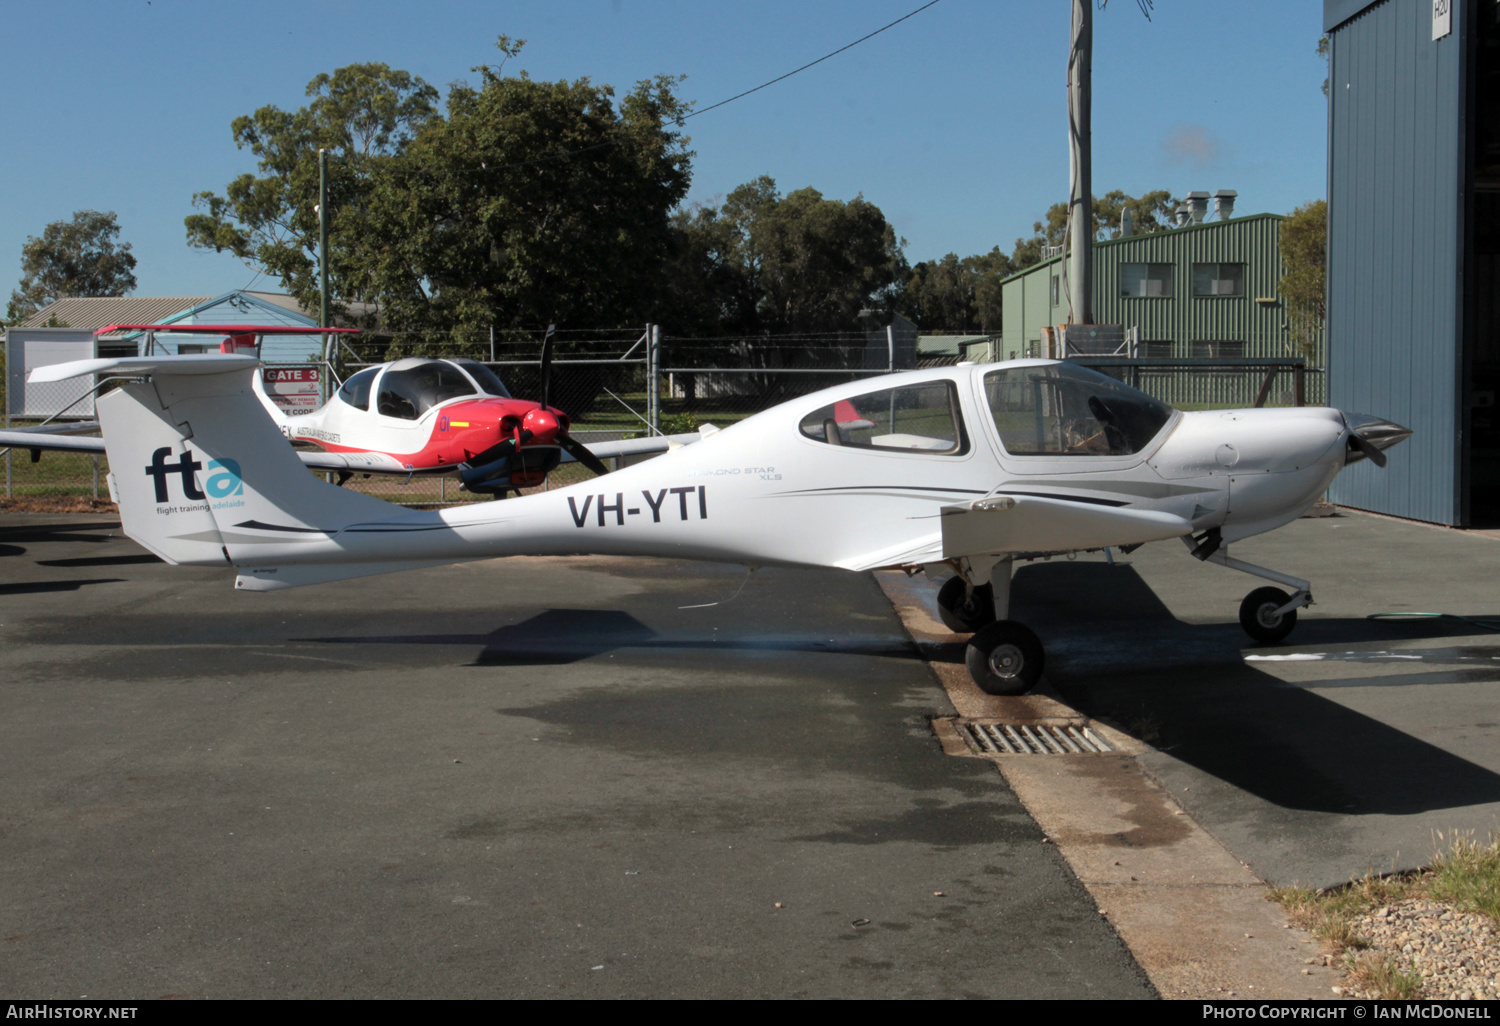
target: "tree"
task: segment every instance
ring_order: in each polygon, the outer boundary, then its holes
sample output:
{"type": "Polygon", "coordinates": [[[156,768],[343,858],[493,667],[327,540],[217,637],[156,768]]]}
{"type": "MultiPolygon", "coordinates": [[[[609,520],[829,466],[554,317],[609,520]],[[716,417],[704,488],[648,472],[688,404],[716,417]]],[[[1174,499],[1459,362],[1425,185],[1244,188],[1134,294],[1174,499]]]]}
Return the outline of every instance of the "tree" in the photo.
{"type": "MultiPolygon", "coordinates": [[[[550,323],[609,327],[644,321],[658,310],[663,272],[672,249],[671,213],[689,189],[691,154],[676,126],[687,107],[673,92],[678,80],[667,75],[639,83],[615,105],[614,89],[583,80],[546,83],[483,66],[479,87],[455,83],[448,94],[445,116],[431,118],[403,153],[376,173],[368,224],[373,243],[360,259],[389,326],[399,331],[447,332],[452,337],[474,337],[493,324],[499,332],[529,330],[550,323]]],[[[501,36],[498,46],[508,59],[519,54],[521,44],[501,36]]]]}
{"type": "Polygon", "coordinates": [[[137,287],[133,270],[137,262],[128,243],[117,242],[120,231],[115,213],[81,209],[74,214],[71,221],[60,220],[47,225],[41,237],[29,236],[22,250],[23,276],[18,289],[12,291],[6,315],[9,322],[17,323],[58,298],[84,296],[124,296],[137,287]]]}
{"type": "Polygon", "coordinates": [[[903,298],[905,313],[924,329],[966,332],[976,331],[986,332],[999,331],[1001,326],[1001,281],[1011,273],[1011,260],[996,247],[988,254],[971,256],[961,259],[951,252],[940,260],[915,264],[907,282],[903,298]]]}
{"type": "MultiPolygon", "coordinates": [[[[1173,213],[1181,201],[1166,190],[1153,190],[1134,198],[1120,190],[1112,190],[1103,197],[1093,197],[1094,238],[1099,241],[1121,237],[1123,211],[1128,209],[1132,214],[1133,234],[1146,234],[1171,228],[1173,213]]],[[[1049,207],[1044,221],[1034,222],[1034,235],[1029,239],[1018,238],[1010,260],[1015,272],[1041,262],[1044,248],[1063,245],[1067,232],[1068,205],[1060,202],[1049,207]]]]}
{"type": "Polygon", "coordinates": [[[305,89],[312,103],[292,113],[270,105],[232,121],[234,142],[257,156],[259,176],[245,173],[228,184],[223,197],[207,190],[194,195],[192,204],[201,211],[184,219],[188,241],[193,247],[231,253],[274,278],[307,309],[319,306],[318,245],[319,148],[328,149],[330,282],[332,309],[341,311],[346,300],[372,298],[367,271],[371,238],[368,220],[374,173],[402,153],[422,126],[436,116],[437,91],[420,78],[380,63],[353,64],[315,77],[305,89]]]}
{"type": "Polygon", "coordinates": [[[1279,243],[1285,272],[1278,285],[1287,308],[1289,332],[1298,348],[1306,351],[1312,347],[1321,331],[1326,311],[1326,258],[1327,204],[1325,200],[1315,200],[1297,207],[1282,223],[1279,243]]]}
{"type": "Polygon", "coordinates": [[[830,200],[810,186],[782,196],[773,178],[762,176],[733,190],[719,208],[703,206],[676,217],[678,267],[698,282],[691,307],[700,319],[718,318],[716,334],[807,334],[857,331],[860,312],[871,308],[891,313],[908,272],[900,241],[878,207],[859,196],[850,201],[830,200]]]}

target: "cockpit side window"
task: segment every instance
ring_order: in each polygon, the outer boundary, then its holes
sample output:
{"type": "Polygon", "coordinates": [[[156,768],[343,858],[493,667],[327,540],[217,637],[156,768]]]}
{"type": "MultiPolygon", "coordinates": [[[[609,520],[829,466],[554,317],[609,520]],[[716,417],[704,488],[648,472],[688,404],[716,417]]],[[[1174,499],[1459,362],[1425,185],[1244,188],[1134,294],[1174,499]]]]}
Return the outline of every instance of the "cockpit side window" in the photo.
{"type": "Polygon", "coordinates": [[[381,379],[377,402],[378,412],[383,415],[412,420],[417,419],[434,405],[453,398],[475,394],[475,386],[456,368],[438,360],[400,369],[388,369],[381,379]]]}
{"type": "Polygon", "coordinates": [[[1130,455],[1144,450],[1173,416],[1172,408],[1149,396],[1095,371],[1065,363],[1001,369],[985,376],[985,394],[1004,449],[1012,456],[1103,456],[1130,455]]]}
{"type": "Polygon", "coordinates": [[[504,398],[511,398],[511,395],[493,370],[483,364],[471,359],[461,358],[453,361],[472,377],[483,393],[504,398]]]}
{"type": "Polygon", "coordinates": [[[342,401],[361,410],[368,410],[371,386],[379,371],[379,367],[371,367],[352,375],[344,384],[337,394],[342,401]]]}
{"type": "Polygon", "coordinates": [[[825,406],[805,416],[798,425],[803,437],[834,445],[866,449],[962,456],[969,449],[954,383],[947,381],[934,381],[877,391],[825,406]]]}

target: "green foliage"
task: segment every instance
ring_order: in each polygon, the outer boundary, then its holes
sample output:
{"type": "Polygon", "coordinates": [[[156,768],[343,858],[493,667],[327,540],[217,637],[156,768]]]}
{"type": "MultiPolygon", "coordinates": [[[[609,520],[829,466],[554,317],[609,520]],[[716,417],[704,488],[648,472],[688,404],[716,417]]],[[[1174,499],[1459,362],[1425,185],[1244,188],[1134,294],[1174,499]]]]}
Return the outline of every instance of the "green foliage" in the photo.
{"type": "Polygon", "coordinates": [[[18,289],[12,291],[6,315],[10,323],[19,322],[58,298],[88,296],[124,296],[136,287],[133,270],[137,263],[129,244],[117,242],[120,231],[115,213],[80,209],[70,221],[60,220],[47,225],[40,237],[29,237],[22,250],[23,276],[18,289]]]}
{"type": "MultiPolygon", "coordinates": [[[[481,68],[481,86],[451,86],[445,117],[433,118],[402,155],[378,176],[368,223],[375,243],[366,266],[374,295],[382,301],[387,325],[399,331],[479,332],[492,323],[500,333],[548,324],[616,325],[646,320],[656,309],[664,267],[672,248],[670,214],[689,189],[691,155],[685,138],[671,128],[687,109],[673,92],[679,80],[666,76],[642,82],[615,104],[613,89],[587,81],[543,83],[526,76],[503,77],[499,68],[481,68]]],[[[501,36],[500,48],[509,58],[521,45],[501,36]]]]}
{"type": "Polygon", "coordinates": [[[662,269],[673,246],[670,213],[688,189],[691,154],[674,128],[688,108],[673,92],[679,80],[665,76],[639,84],[616,103],[614,90],[585,80],[549,83],[503,74],[505,64],[520,54],[524,41],[499,36],[500,64],[475,68],[481,82],[452,84],[441,112],[438,92],[419,78],[379,63],[351,65],[311,80],[309,105],[291,113],[269,105],[232,123],[236,143],[257,155],[259,174],[241,174],[222,194],[200,192],[185,223],[190,245],[233,253],[279,280],[306,308],[318,305],[318,149],[327,150],[331,306],[342,313],[353,300],[379,304],[383,326],[425,341],[405,344],[404,352],[487,350],[491,326],[501,338],[515,337],[547,323],[609,325],[645,321],[661,297],[662,269]]]}
{"type": "Polygon", "coordinates": [[[1500,923],[1500,838],[1492,838],[1488,844],[1482,844],[1471,836],[1458,836],[1437,859],[1432,866],[1434,875],[1429,888],[1430,895],[1437,900],[1449,902],[1462,909],[1481,913],[1500,923]]]}
{"type": "MultiPolygon", "coordinates": [[[[1319,40],[1316,48],[1316,52],[1318,56],[1324,59],[1326,67],[1330,60],[1331,54],[1331,45],[1330,38],[1326,35],[1322,35],[1319,40]]],[[[1326,98],[1329,94],[1329,79],[1326,75],[1322,85],[1322,91],[1326,98]]]]}
{"type": "MultiPolygon", "coordinates": [[[[1120,238],[1123,212],[1128,209],[1132,215],[1133,234],[1146,234],[1169,229],[1172,224],[1172,214],[1181,201],[1166,190],[1153,190],[1134,198],[1119,190],[1112,190],[1101,197],[1093,196],[1092,213],[1095,240],[1120,238]]],[[[1012,273],[1041,262],[1043,248],[1063,245],[1067,235],[1068,204],[1061,201],[1049,207],[1044,220],[1034,222],[1034,235],[1029,239],[1017,238],[1011,258],[1012,273]]]]}
{"type": "Polygon", "coordinates": [[[903,300],[905,313],[923,329],[963,332],[997,333],[1001,328],[1001,281],[1014,271],[1012,261],[996,246],[988,254],[971,256],[961,259],[951,252],[940,260],[920,262],[914,266],[906,284],[903,300]]]}
{"type": "Polygon", "coordinates": [[[860,196],[848,202],[829,199],[810,186],[782,197],[773,178],[762,176],[733,190],[720,207],[700,206],[674,216],[675,246],[672,277],[676,280],[674,311],[683,311],[699,335],[733,335],[848,332],[858,330],[860,311],[871,309],[892,313],[908,272],[902,246],[880,209],[860,196]]]}
{"type": "Polygon", "coordinates": [[[234,142],[257,156],[259,175],[243,174],[228,184],[223,196],[207,191],[196,193],[192,204],[201,211],[184,219],[190,246],[231,253],[277,279],[305,308],[317,309],[320,296],[317,261],[318,243],[319,148],[328,149],[329,240],[331,308],[341,313],[349,299],[374,299],[368,271],[371,243],[369,213],[375,172],[403,153],[421,127],[436,116],[437,91],[420,78],[380,63],[353,64],[315,77],[306,88],[312,103],[292,113],[270,105],[232,121],[234,142]]]}
{"type": "Polygon", "coordinates": [[[1279,244],[1285,272],[1278,285],[1288,313],[1288,328],[1295,344],[1304,351],[1313,345],[1321,331],[1325,316],[1327,205],[1325,200],[1316,200],[1296,208],[1281,225],[1279,244]]]}

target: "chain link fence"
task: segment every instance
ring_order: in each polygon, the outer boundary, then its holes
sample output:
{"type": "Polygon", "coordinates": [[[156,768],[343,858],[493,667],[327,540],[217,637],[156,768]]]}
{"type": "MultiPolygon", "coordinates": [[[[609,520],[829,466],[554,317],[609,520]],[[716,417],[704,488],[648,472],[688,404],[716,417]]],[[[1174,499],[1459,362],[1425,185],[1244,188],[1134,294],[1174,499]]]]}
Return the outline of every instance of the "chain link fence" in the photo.
{"type": "MultiPolygon", "coordinates": [[[[723,428],[792,398],[835,385],[922,366],[956,362],[956,357],[924,359],[912,338],[905,340],[887,329],[850,333],[698,338],[665,335],[659,325],[634,328],[554,331],[548,402],[570,414],[572,436],[587,445],[656,433],[688,433],[708,423],[723,428]]],[[[1081,357],[1077,360],[1184,410],[1320,404],[1325,401],[1324,373],[1301,358],[1165,357],[1146,358],[1081,357]]],[[[348,377],[362,369],[405,356],[471,358],[490,366],[514,396],[537,399],[541,388],[541,354],[546,331],[471,334],[467,336],[399,334],[368,340],[337,337],[325,360],[295,366],[317,368],[317,402],[326,401],[348,377]]],[[[107,459],[93,454],[48,452],[35,461],[26,449],[5,452],[5,498],[14,502],[33,498],[107,500],[107,459]]],[[[27,385],[25,396],[6,395],[6,421],[11,427],[62,425],[92,418],[92,390],[113,386],[76,379],[51,385],[27,385]]],[[[420,506],[491,500],[462,490],[453,475],[398,476],[354,476],[344,485],[392,502],[420,506]]],[[[542,488],[558,488],[593,476],[578,463],[564,463],[542,488]]]]}

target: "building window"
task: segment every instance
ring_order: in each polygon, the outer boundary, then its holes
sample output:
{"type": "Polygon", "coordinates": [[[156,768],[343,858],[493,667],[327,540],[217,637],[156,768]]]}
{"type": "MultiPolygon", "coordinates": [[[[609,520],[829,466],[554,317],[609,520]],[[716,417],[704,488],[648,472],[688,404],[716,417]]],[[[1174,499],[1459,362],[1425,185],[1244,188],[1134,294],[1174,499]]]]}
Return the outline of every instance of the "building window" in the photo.
{"type": "Polygon", "coordinates": [[[219,349],[217,345],[212,346],[205,344],[180,344],[177,348],[177,355],[200,355],[210,353],[218,353],[219,349]]]}
{"type": "Polygon", "coordinates": [[[1193,268],[1193,296],[1241,296],[1245,295],[1244,282],[1244,263],[1194,263],[1193,268]]]}
{"type": "Polygon", "coordinates": [[[1192,358],[1244,359],[1245,354],[1245,343],[1241,341],[1196,341],[1191,344],[1192,358]]]}
{"type": "Polygon", "coordinates": [[[1173,350],[1173,343],[1169,341],[1146,341],[1139,343],[1138,356],[1145,358],[1170,358],[1174,355],[1173,350]]]}
{"type": "Polygon", "coordinates": [[[1134,298],[1169,297],[1173,296],[1172,277],[1173,265],[1166,263],[1127,263],[1121,265],[1120,282],[1121,296],[1134,298]]]}
{"type": "Polygon", "coordinates": [[[1060,302],[1060,275],[1052,275],[1050,279],[1050,302],[1053,307],[1058,306],[1060,302]]]}

